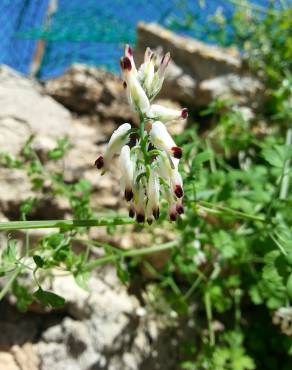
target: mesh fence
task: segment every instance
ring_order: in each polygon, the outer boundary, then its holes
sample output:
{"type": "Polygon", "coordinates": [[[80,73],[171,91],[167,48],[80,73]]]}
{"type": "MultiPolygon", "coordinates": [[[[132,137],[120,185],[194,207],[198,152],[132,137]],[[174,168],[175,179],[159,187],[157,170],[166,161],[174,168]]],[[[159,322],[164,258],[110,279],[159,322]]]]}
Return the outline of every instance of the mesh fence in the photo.
{"type": "MultiPolygon", "coordinates": [[[[135,40],[135,33],[137,22],[141,20],[148,22],[158,22],[166,27],[175,28],[177,18],[181,20],[186,11],[192,11],[198,24],[204,24],[209,15],[214,13],[220,5],[226,13],[232,12],[232,5],[224,0],[132,0],[127,2],[122,0],[0,0],[1,7],[0,18],[0,35],[1,39],[0,48],[0,63],[4,63],[9,65],[25,74],[38,72],[38,77],[44,79],[58,75],[74,62],[80,62],[104,67],[114,71],[118,65],[117,61],[121,51],[122,45],[126,42],[133,44],[135,40]]],[[[266,6],[270,0],[258,0],[257,3],[266,6]]],[[[179,32],[188,33],[188,31],[180,28],[179,32]]]]}

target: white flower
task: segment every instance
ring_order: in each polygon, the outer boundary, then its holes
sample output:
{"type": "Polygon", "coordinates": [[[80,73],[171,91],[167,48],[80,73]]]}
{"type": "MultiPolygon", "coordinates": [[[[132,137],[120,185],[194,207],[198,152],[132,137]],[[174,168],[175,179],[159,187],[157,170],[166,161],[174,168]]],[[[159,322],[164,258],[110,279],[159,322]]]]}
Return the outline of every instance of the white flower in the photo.
{"type": "Polygon", "coordinates": [[[152,220],[152,214],[156,220],[157,218],[158,220],[160,211],[159,210],[159,196],[160,188],[159,179],[155,171],[151,170],[148,181],[147,188],[147,196],[148,200],[146,209],[147,221],[152,220]]]}
{"type": "Polygon", "coordinates": [[[172,193],[169,189],[165,188],[164,189],[164,196],[167,201],[168,205],[168,211],[169,219],[172,221],[176,221],[178,214],[176,207],[176,200],[172,193]]]}
{"type": "Polygon", "coordinates": [[[134,69],[131,61],[129,57],[126,56],[121,59],[121,67],[126,84],[127,94],[130,106],[135,110],[139,112],[145,113],[149,110],[150,106],[149,100],[138,79],[134,69]]]}
{"type": "Polygon", "coordinates": [[[103,168],[107,169],[114,155],[118,153],[124,145],[128,142],[129,138],[129,130],[131,129],[131,125],[128,123],[124,123],[115,130],[112,135],[107,145],[104,155],[97,158],[95,162],[96,167],[99,169],[103,168]]]}
{"type": "Polygon", "coordinates": [[[135,64],[132,48],[126,44],[125,53],[120,62],[128,99],[131,107],[143,117],[145,125],[141,121],[141,128],[135,145],[131,149],[127,144],[131,130],[130,124],[126,123],[120,126],[111,136],[103,156],[98,157],[95,164],[98,169],[103,169],[102,175],[107,169],[114,155],[120,152],[119,163],[121,175],[121,187],[129,204],[129,217],[136,217],[137,222],[145,222],[145,217],[149,225],[160,216],[160,196],[162,191],[168,203],[169,218],[173,221],[184,212],[182,200],[183,196],[183,182],[178,169],[179,161],[182,156],[182,149],[178,147],[162,122],[166,122],[187,118],[187,109],[175,110],[155,104],[149,105],[161,88],[164,79],[166,68],[170,60],[169,52],[162,59],[157,69],[156,62],[157,57],[150,48],[146,49],[143,63],[137,71],[135,64]],[[152,143],[156,149],[151,148],[152,143]]]}
{"type": "Polygon", "coordinates": [[[148,117],[154,119],[158,121],[167,122],[180,119],[186,119],[188,115],[188,111],[186,107],[181,110],[177,110],[161,106],[162,105],[152,104],[149,111],[147,114],[148,117]]]}
{"type": "Polygon", "coordinates": [[[172,161],[166,155],[162,153],[159,157],[157,161],[158,163],[157,170],[160,175],[169,185],[173,192],[176,196],[178,198],[182,198],[183,196],[183,183],[182,178],[179,172],[178,171],[177,164],[173,166],[172,166],[170,161],[172,161]]]}
{"type": "MultiPolygon", "coordinates": [[[[161,89],[165,76],[166,69],[170,60],[170,53],[168,53],[162,57],[157,70],[155,70],[156,64],[156,56],[153,51],[149,48],[146,49],[144,57],[144,61],[137,72],[135,65],[132,49],[126,44],[125,53],[125,57],[130,61],[133,73],[137,77],[139,82],[144,90],[149,100],[151,101],[154,99],[161,89]]],[[[128,63],[126,60],[126,64],[128,63]]]]}
{"type": "Polygon", "coordinates": [[[119,159],[120,168],[121,168],[122,177],[121,181],[123,185],[125,198],[128,202],[129,201],[133,198],[133,184],[134,168],[133,163],[131,159],[131,155],[130,146],[126,145],[122,147],[121,152],[119,159]]]}
{"type": "Polygon", "coordinates": [[[182,158],[182,149],[179,147],[177,147],[174,141],[171,136],[168,132],[165,126],[162,122],[158,121],[157,121],[153,123],[150,133],[151,140],[153,144],[156,148],[164,151],[170,155],[178,159],[182,158]]]}
{"type": "Polygon", "coordinates": [[[133,203],[136,215],[136,218],[137,222],[142,223],[145,221],[145,187],[142,185],[144,185],[141,180],[134,189],[134,194],[133,203]]]}

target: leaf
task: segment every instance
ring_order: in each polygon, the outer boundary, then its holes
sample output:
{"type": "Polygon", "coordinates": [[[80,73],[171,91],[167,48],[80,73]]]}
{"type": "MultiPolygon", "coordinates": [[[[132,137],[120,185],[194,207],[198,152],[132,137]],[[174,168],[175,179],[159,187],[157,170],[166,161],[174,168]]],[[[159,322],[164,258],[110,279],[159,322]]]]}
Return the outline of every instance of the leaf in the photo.
{"type": "Polygon", "coordinates": [[[42,288],[40,288],[35,292],[34,291],[33,296],[44,305],[46,306],[50,306],[54,308],[57,308],[63,306],[65,303],[65,299],[62,297],[52,292],[42,290],[42,288]]]}
{"type": "Polygon", "coordinates": [[[17,241],[13,239],[9,239],[8,242],[7,247],[3,250],[2,255],[2,264],[7,265],[9,265],[14,264],[17,259],[16,252],[17,254],[17,247],[16,249],[17,241]]]}
{"type": "Polygon", "coordinates": [[[192,170],[196,170],[200,168],[204,162],[210,161],[213,155],[213,152],[210,150],[206,150],[202,152],[201,152],[197,155],[195,157],[192,162],[192,166],[191,164],[192,170]]]}
{"type": "Polygon", "coordinates": [[[34,255],[33,258],[34,261],[38,268],[42,268],[44,266],[44,262],[43,258],[38,255],[34,255]]]}
{"type": "Polygon", "coordinates": [[[286,160],[292,157],[292,146],[290,145],[277,145],[272,149],[267,148],[262,151],[262,154],[265,160],[275,167],[281,168],[283,167],[286,160]]]}
{"type": "Polygon", "coordinates": [[[88,271],[78,271],[74,276],[74,278],[78,286],[88,292],[90,291],[88,284],[88,282],[90,275],[88,271]]]}

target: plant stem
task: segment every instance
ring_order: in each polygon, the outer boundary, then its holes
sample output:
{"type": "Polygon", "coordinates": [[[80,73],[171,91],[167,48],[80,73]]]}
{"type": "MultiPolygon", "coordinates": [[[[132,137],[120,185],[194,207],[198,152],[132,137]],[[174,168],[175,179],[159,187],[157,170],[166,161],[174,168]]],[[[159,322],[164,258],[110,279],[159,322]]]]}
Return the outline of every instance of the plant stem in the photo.
{"type": "Polygon", "coordinates": [[[84,265],[84,270],[88,270],[88,271],[96,267],[104,264],[113,262],[121,258],[130,257],[139,257],[145,255],[159,252],[164,250],[171,249],[177,246],[178,246],[178,240],[174,240],[160,245],[158,246],[148,247],[137,249],[130,250],[126,251],[122,251],[113,255],[111,255],[99,258],[84,265]]]}
{"type": "Polygon", "coordinates": [[[262,217],[249,214],[239,211],[226,207],[219,205],[214,205],[211,203],[205,201],[201,201],[197,203],[194,204],[200,208],[201,208],[206,211],[209,212],[220,214],[225,213],[225,214],[237,216],[238,218],[251,220],[255,221],[266,222],[266,220],[262,217]]]}
{"type": "Polygon", "coordinates": [[[205,294],[204,298],[206,313],[208,323],[209,339],[211,348],[212,347],[214,347],[215,343],[215,337],[212,324],[212,311],[210,295],[208,291],[205,294]]]}
{"type": "MultiPolygon", "coordinates": [[[[290,176],[289,172],[291,161],[290,159],[287,159],[284,164],[283,171],[281,186],[279,199],[283,199],[282,200],[286,199],[288,194],[289,188],[289,184],[290,176]]],[[[287,130],[286,139],[286,145],[292,145],[292,128],[290,128],[287,130]]]]}
{"type": "Polygon", "coordinates": [[[58,228],[69,229],[79,227],[93,227],[121,225],[133,224],[136,222],[129,217],[121,216],[116,216],[114,217],[106,217],[94,220],[59,220],[25,221],[18,221],[4,222],[0,222],[0,231],[8,230],[29,229],[52,228],[58,228]]]}

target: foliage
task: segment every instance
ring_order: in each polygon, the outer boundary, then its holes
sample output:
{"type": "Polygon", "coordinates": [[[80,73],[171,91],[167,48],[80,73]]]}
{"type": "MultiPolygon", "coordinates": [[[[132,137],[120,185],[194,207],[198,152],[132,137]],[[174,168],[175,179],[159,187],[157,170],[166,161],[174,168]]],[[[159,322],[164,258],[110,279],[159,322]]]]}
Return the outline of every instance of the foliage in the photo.
{"type": "MultiPolygon", "coordinates": [[[[291,67],[292,24],[291,9],[271,7],[264,12],[243,1],[231,19],[225,19],[223,14],[217,14],[211,29],[215,41],[225,45],[237,44],[241,47],[250,66],[265,84],[268,93],[266,107],[249,120],[234,101],[215,100],[201,115],[210,125],[203,131],[196,122],[177,138],[177,144],[183,146],[184,160],[181,166],[185,187],[185,214],[177,223],[170,226],[164,214],[159,225],[176,233],[176,239],[172,242],[144,249],[125,252],[116,247],[87,239],[89,220],[100,218],[90,207],[90,184],[82,179],[76,184],[66,184],[61,173],[47,172],[29,140],[18,159],[6,154],[2,154],[2,164],[12,168],[25,168],[30,178],[36,196],[24,202],[20,210],[20,219],[25,220],[31,217],[38,204],[48,192],[53,197],[65,197],[70,203],[75,220],[85,220],[84,227],[62,226],[58,232],[48,234],[31,246],[28,232],[23,249],[16,240],[9,238],[0,260],[0,276],[7,278],[6,284],[0,294],[1,299],[10,289],[17,298],[18,309],[25,310],[34,300],[53,307],[63,304],[62,298],[54,294],[47,285],[56,268],[71,272],[80,286],[86,289],[91,270],[104,263],[115,263],[120,279],[126,283],[140,272],[139,267],[142,263],[156,280],[145,287],[149,300],[157,311],[172,319],[174,310],[179,317],[187,316],[195,320],[193,336],[182,343],[185,354],[180,368],[191,370],[208,370],[291,369],[292,339],[279,327],[273,324],[272,317],[283,307],[292,309],[292,223],[291,164],[292,160],[291,107],[292,88],[291,67]],[[141,256],[170,248],[172,254],[162,270],[158,271],[141,256]],[[90,249],[102,247],[106,256],[90,260],[90,249]],[[34,278],[31,286],[26,286],[20,278],[28,269],[34,278]],[[77,253],[74,246],[76,242],[81,242],[85,251],[77,253]]],[[[49,161],[61,160],[70,144],[64,138],[48,156],[49,161]]],[[[117,228],[118,221],[107,216],[109,232],[123,232],[117,228]]],[[[195,28],[190,14],[187,25],[195,28]]],[[[153,225],[146,230],[150,232],[157,226],[153,225]]],[[[125,223],[133,221],[125,219],[125,223]]]]}

